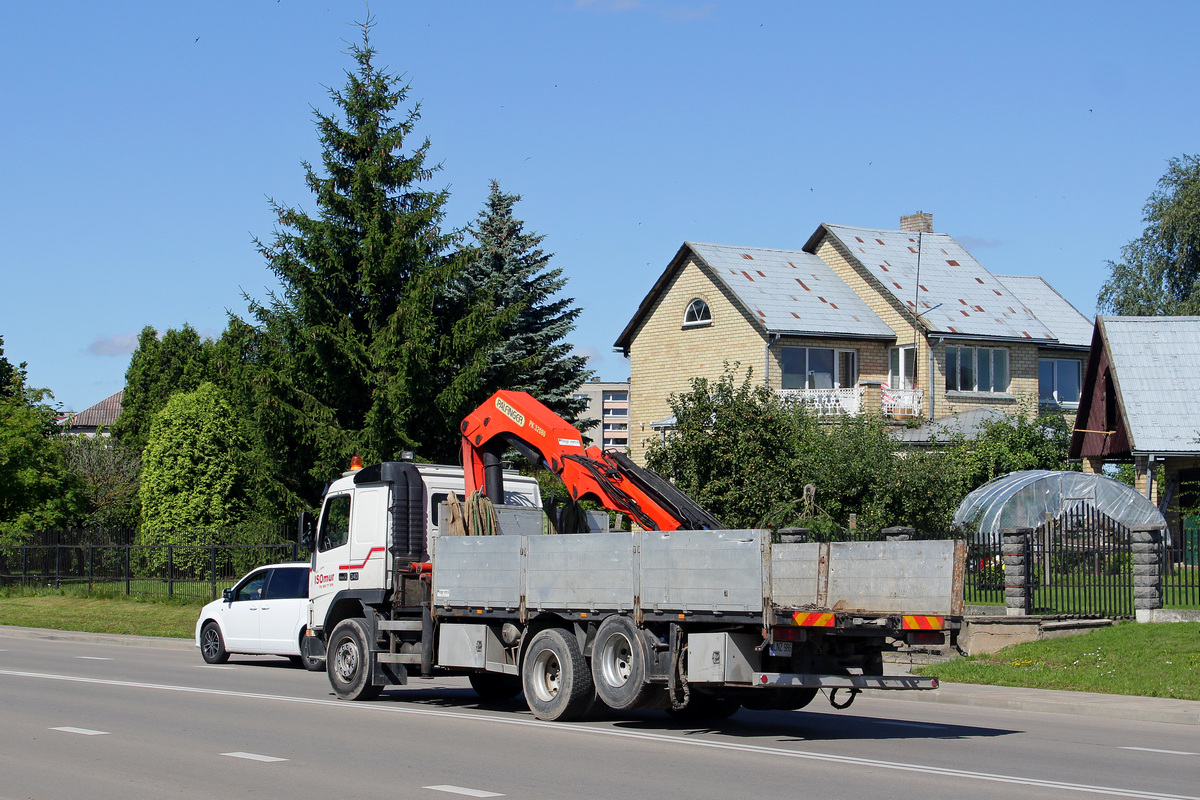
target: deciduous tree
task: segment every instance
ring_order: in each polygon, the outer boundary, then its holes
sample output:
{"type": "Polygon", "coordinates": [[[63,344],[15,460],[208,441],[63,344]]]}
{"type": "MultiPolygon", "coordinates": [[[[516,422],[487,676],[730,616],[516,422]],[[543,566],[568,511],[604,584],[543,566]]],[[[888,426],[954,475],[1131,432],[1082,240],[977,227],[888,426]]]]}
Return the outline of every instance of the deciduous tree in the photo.
{"type": "Polygon", "coordinates": [[[1169,160],[1167,172],[1158,180],[1158,188],[1149,198],[1144,208],[1143,221],[1146,226],[1141,236],[1123,247],[1121,261],[1108,261],[1109,277],[1100,290],[1097,301],[1101,311],[1119,315],[1194,315],[1200,313],[1200,156],[1185,155],[1169,160]]]}

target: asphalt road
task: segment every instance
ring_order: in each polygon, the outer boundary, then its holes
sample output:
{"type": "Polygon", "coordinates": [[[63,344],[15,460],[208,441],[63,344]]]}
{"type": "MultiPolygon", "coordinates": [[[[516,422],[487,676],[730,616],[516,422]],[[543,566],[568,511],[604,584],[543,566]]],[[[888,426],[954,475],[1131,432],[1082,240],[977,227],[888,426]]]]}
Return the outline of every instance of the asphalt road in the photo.
{"type": "Polygon", "coordinates": [[[520,703],[481,707],[463,680],[417,681],[367,704],[336,701],[324,676],[292,667],[283,658],[237,658],[222,667],[205,666],[195,649],[129,646],[97,636],[88,640],[21,638],[0,632],[0,800],[170,797],[193,798],[441,798],[464,797],[555,798],[900,798],[1200,798],[1200,726],[975,707],[864,695],[847,711],[835,711],[820,697],[803,712],[742,712],[712,728],[681,726],[660,712],[611,715],[578,724],[537,722],[520,703]]]}

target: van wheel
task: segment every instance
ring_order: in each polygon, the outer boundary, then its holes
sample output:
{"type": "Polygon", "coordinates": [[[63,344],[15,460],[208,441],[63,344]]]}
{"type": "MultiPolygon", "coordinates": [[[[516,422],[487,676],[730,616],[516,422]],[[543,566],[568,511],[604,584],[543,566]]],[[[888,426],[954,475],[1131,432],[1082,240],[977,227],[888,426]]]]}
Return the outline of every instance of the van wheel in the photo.
{"type": "Polygon", "coordinates": [[[654,702],[655,687],[646,682],[647,666],[646,649],[640,632],[629,617],[614,614],[603,621],[598,631],[592,650],[591,669],[596,691],[602,701],[613,709],[624,710],[643,708],[654,702]]]}
{"type": "Polygon", "coordinates": [[[229,654],[224,647],[223,639],[218,626],[216,622],[209,622],[202,628],[200,640],[202,656],[205,662],[211,664],[219,664],[224,663],[228,660],[229,654]]]}
{"type": "Polygon", "coordinates": [[[590,705],[595,691],[587,664],[574,637],[559,629],[547,629],[535,635],[527,648],[522,667],[522,682],[527,705],[538,719],[553,721],[569,721],[581,718],[590,705]]]}
{"type": "Polygon", "coordinates": [[[338,623],[333,630],[327,652],[326,669],[331,685],[339,698],[349,700],[368,700],[377,697],[382,688],[371,684],[370,655],[366,622],[360,618],[349,618],[338,623]]]}

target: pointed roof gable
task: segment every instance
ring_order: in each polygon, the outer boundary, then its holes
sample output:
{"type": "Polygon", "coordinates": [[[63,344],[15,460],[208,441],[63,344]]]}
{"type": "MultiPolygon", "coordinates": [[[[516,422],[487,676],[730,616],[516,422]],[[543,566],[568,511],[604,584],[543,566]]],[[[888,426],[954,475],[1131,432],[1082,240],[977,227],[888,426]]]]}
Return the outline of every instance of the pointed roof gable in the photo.
{"type": "Polygon", "coordinates": [[[822,223],[803,249],[812,253],[825,235],[831,237],[901,306],[917,314],[932,333],[971,338],[982,337],[1016,341],[1033,340],[1045,343],[1057,343],[1057,338],[1013,292],[998,280],[949,235],[942,233],[922,233],[861,228],[822,223]]]}
{"type": "Polygon", "coordinates": [[[772,333],[795,335],[865,338],[888,340],[894,339],[894,332],[817,256],[801,251],[690,242],[684,244],[643,300],[634,316],[614,343],[627,354],[634,334],[689,257],[694,256],[708,277],[723,287],[763,334],[772,333]]]}
{"type": "Polygon", "coordinates": [[[107,428],[113,424],[121,412],[122,406],[123,390],[122,390],[78,413],[68,417],[68,422],[71,429],[86,428],[107,428]]]}
{"type": "Polygon", "coordinates": [[[1071,447],[1071,457],[1127,453],[1158,454],[1200,453],[1200,321],[1200,317],[1102,317],[1098,319],[1071,447]],[[1119,429],[1110,434],[1116,438],[1127,437],[1127,445],[1116,449],[1099,439],[1106,434],[1089,432],[1098,430],[1102,403],[1118,403],[1113,415],[1119,429]],[[1116,397],[1105,397],[1105,366],[1110,375],[1116,397]]]}

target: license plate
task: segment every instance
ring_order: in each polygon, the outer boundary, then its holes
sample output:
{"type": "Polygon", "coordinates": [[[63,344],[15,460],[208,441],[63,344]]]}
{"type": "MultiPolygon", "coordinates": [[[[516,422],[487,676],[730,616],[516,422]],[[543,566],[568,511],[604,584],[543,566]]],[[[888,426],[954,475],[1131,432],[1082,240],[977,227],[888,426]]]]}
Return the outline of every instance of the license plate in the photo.
{"type": "Polygon", "coordinates": [[[780,642],[773,642],[770,647],[770,654],[773,656],[792,656],[792,651],[793,643],[789,641],[782,641],[780,642]]]}

